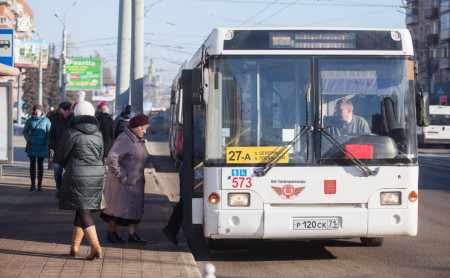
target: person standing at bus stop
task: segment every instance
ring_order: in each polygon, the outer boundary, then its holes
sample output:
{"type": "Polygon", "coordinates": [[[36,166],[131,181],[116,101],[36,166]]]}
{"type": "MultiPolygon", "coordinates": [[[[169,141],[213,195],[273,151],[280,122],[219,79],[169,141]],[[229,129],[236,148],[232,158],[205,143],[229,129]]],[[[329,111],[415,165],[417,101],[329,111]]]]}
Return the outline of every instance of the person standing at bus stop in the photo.
{"type": "Polygon", "coordinates": [[[69,127],[64,133],[59,147],[55,153],[55,162],[63,166],[65,171],[62,181],[59,202],[59,208],[66,210],[75,210],[74,227],[72,237],[72,245],[70,251],[70,255],[74,257],[78,257],[79,247],[84,234],[91,248],[91,250],[87,258],[89,260],[102,257],[102,251],[98,239],[94,222],[91,214],[92,210],[99,210],[101,207],[104,171],[103,162],[103,141],[98,122],[94,116],[95,110],[93,106],[88,102],[83,100],[78,102],[74,110],[74,117],[70,123],[69,127]]]}
{"type": "Polygon", "coordinates": [[[100,130],[102,134],[104,145],[104,162],[106,162],[106,158],[112,146],[114,139],[114,132],[113,121],[109,114],[109,110],[108,106],[105,105],[101,106],[99,104],[100,108],[98,108],[98,109],[96,118],[98,121],[100,125],[100,130]]]}
{"type": "Polygon", "coordinates": [[[114,140],[124,131],[127,126],[129,126],[129,122],[131,117],[131,106],[129,105],[125,105],[120,115],[116,120],[115,123],[114,140]]]}
{"type": "Polygon", "coordinates": [[[44,168],[43,169],[44,158],[48,156],[49,152],[48,145],[48,136],[51,126],[51,122],[45,115],[43,106],[39,104],[33,105],[33,114],[26,122],[23,130],[23,134],[27,142],[26,152],[30,160],[30,172],[31,184],[30,191],[34,191],[36,184],[36,163],[37,161],[38,177],[38,191],[42,191],[42,183],[44,168]]]}
{"type": "MultiPolygon", "coordinates": [[[[58,149],[60,145],[62,137],[66,129],[68,129],[71,120],[74,116],[72,112],[71,107],[72,106],[71,102],[65,101],[67,102],[61,102],[59,106],[60,112],[53,118],[49,136],[50,145],[50,149],[55,153],[58,149]]],[[[54,171],[54,177],[56,185],[56,192],[55,197],[59,198],[61,184],[62,180],[63,166],[60,164],[54,161],[53,165],[54,171]]]]}
{"type": "Polygon", "coordinates": [[[145,144],[144,136],[148,127],[149,121],[149,117],[143,114],[135,115],[129,122],[129,125],[116,139],[110,151],[106,161],[108,168],[104,190],[104,195],[107,207],[101,214],[100,217],[109,224],[107,240],[116,243],[122,243],[126,242],[116,233],[117,226],[129,226],[129,231],[128,242],[136,244],[146,244],[147,241],[139,237],[136,231],[142,217],[144,208],[144,196],[145,180],[144,171],[149,154],[145,144]]]}

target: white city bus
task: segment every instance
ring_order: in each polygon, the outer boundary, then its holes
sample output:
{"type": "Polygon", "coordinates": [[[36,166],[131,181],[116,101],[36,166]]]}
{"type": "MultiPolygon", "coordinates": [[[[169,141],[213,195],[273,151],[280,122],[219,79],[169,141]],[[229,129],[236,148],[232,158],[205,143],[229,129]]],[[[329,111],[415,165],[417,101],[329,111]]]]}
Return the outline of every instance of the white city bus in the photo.
{"type": "Polygon", "coordinates": [[[213,30],[204,43],[174,80],[173,92],[183,93],[183,126],[185,230],[189,235],[196,224],[200,224],[204,237],[212,243],[225,239],[311,239],[360,238],[364,246],[380,246],[384,237],[417,235],[418,222],[418,161],[416,136],[416,122],[423,122],[423,94],[415,93],[413,46],[409,31],[402,29],[337,29],[275,28],[218,28],[213,30]],[[346,119],[337,115],[341,106],[347,113],[346,119]],[[343,106],[338,104],[345,99],[347,104],[343,106]]]}

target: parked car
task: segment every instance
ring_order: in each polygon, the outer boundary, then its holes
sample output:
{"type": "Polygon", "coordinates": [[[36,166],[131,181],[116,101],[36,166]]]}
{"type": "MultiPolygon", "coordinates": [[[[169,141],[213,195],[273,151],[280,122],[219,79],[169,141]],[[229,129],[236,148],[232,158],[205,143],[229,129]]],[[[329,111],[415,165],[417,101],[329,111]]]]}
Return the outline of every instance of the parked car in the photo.
{"type": "Polygon", "coordinates": [[[450,106],[430,105],[429,109],[431,121],[430,125],[427,127],[417,128],[418,143],[419,147],[425,147],[429,145],[444,145],[448,148],[450,148],[450,106]]]}
{"type": "Polygon", "coordinates": [[[152,117],[149,122],[149,126],[148,130],[152,133],[162,132],[167,133],[167,128],[165,128],[164,121],[164,117],[152,117]]]}

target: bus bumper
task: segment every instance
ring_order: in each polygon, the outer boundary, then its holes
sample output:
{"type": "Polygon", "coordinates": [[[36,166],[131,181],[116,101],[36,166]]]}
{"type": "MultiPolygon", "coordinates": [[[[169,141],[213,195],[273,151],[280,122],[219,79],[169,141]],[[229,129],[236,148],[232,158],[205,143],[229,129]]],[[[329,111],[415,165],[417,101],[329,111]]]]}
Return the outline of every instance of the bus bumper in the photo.
{"type": "Polygon", "coordinates": [[[369,209],[364,205],[353,205],[329,208],[318,206],[281,206],[265,204],[263,210],[209,210],[205,216],[211,219],[217,219],[204,226],[204,236],[210,238],[221,238],[286,239],[340,238],[369,237],[417,236],[417,211],[405,209],[369,209]],[[325,228],[297,229],[295,224],[304,219],[315,221],[334,219],[338,219],[338,227],[325,228]]]}

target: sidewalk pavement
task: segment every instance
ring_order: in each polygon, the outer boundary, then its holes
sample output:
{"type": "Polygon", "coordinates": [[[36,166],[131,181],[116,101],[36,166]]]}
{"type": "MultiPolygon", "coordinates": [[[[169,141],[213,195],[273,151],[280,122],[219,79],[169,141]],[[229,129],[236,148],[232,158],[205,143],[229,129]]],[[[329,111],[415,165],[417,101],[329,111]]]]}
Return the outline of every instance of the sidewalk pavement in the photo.
{"type": "MultiPolygon", "coordinates": [[[[160,180],[150,165],[145,170],[146,179],[144,216],[138,227],[138,234],[148,241],[148,245],[116,244],[107,242],[106,238],[108,225],[100,219],[98,212],[93,215],[100,243],[103,250],[103,258],[92,261],[83,260],[90,250],[85,238],[80,247],[80,253],[83,258],[73,258],[68,255],[70,247],[73,228],[74,211],[58,210],[58,200],[54,197],[55,187],[52,170],[47,170],[47,158],[44,163],[43,191],[30,192],[29,163],[24,154],[25,140],[20,136],[14,136],[14,163],[10,165],[3,165],[0,180],[0,277],[137,277],[201,277],[200,271],[182,233],[179,236],[179,245],[174,245],[165,238],[161,231],[171,214],[172,208],[163,186],[164,181],[160,180]]],[[[118,234],[124,239],[128,238],[128,227],[118,227],[118,234]]]]}

